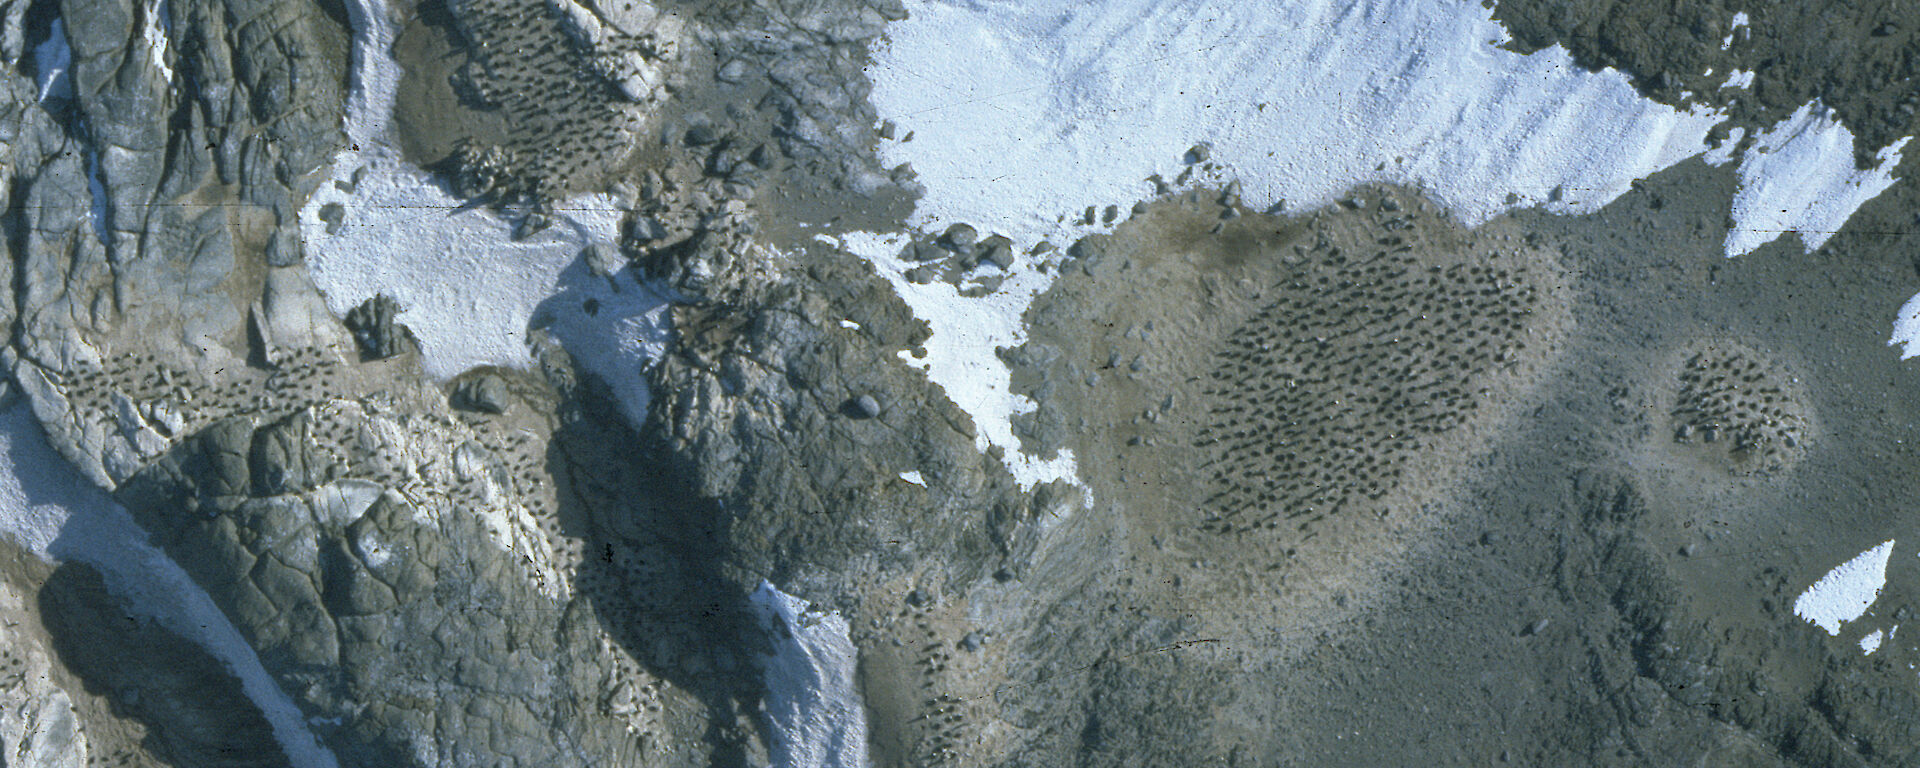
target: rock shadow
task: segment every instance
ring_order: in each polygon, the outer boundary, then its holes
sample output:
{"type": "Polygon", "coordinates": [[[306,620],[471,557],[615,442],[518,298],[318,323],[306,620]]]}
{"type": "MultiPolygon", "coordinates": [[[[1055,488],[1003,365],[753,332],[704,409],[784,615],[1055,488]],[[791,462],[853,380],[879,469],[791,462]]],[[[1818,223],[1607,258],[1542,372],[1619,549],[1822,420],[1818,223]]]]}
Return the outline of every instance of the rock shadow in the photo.
{"type": "Polygon", "coordinates": [[[67,562],[54,570],[37,597],[58,661],[81,680],[87,692],[107,698],[115,715],[139,722],[148,729],[141,746],[165,764],[187,768],[280,768],[291,765],[268,720],[245,694],[238,678],[198,645],[133,612],[107,586],[100,572],[83,563],[67,562]]]}
{"type": "Polygon", "coordinates": [[[577,356],[578,381],[559,387],[555,429],[548,445],[546,468],[555,483],[562,533],[585,541],[573,587],[609,637],[647,673],[697,698],[706,707],[706,733],[683,736],[705,740],[715,766],[746,766],[765,761],[754,742],[766,743],[765,724],[756,714],[763,690],[758,661],[770,647],[748,596],[753,585],[737,584],[720,570],[729,517],[670,473],[665,448],[645,439],[631,422],[637,399],[645,401],[644,344],[664,340],[664,326],[658,325],[667,298],[639,281],[630,268],[611,273],[589,269],[584,256],[561,275],[561,290],[537,309],[533,327],[549,331],[577,356]]]}

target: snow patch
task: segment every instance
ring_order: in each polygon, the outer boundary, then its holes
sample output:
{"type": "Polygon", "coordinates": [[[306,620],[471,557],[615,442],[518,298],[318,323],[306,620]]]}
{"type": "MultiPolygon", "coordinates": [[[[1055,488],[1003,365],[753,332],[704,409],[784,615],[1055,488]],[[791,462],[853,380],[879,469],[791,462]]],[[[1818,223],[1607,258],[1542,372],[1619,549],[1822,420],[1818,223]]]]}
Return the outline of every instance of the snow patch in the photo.
{"type": "Polygon", "coordinates": [[[334,158],[331,184],[323,185],[303,207],[300,221],[309,270],[332,312],[338,315],[383,292],[402,305],[398,318],[419,339],[425,372],[443,381],[481,364],[525,368],[533,363],[526,337],[531,325],[550,326],[575,357],[614,386],[627,416],[638,423],[646,411],[646,392],[637,370],[665,341],[664,297],[627,276],[597,284],[580,258],[591,248],[615,248],[621,211],[617,202],[606,195],[587,195],[555,205],[552,227],[515,242],[512,225],[485,207],[458,198],[425,171],[405,161],[389,139],[400,69],[390,53],[398,28],[386,1],[354,0],[346,5],[355,30],[354,75],[345,124],[350,146],[334,158]]]}
{"type": "Polygon", "coordinates": [[[630,266],[611,276],[596,276],[585,261],[577,261],[559,273],[559,292],[539,304],[532,327],[549,329],[577,363],[609,385],[630,425],[639,430],[646,418],[651,396],[645,373],[661,357],[671,337],[670,306],[673,299],[668,290],[645,280],[630,266]]]}
{"type": "Polygon", "coordinates": [[[836,613],[813,610],[805,601],[782,592],[764,580],[749,599],[761,613],[762,625],[774,634],[774,655],[763,659],[767,688],[765,710],[772,732],[770,749],[773,764],[790,768],[865,768],[867,764],[867,725],[855,682],[857,652],[850,639],[848,621],[836,613]]]}
{"type": "Polygon", "coordinates": [[[1861,617],[1877,598],[1886,581],[1886,571],[1895,541],[1888,540],[1833,569],[1796,599],[1794,606],[1795,614],[1834,635],[1838,634],[1842,625],[1861,617]]]}
{"type": "Polygon", "coordinates": [[[1734,69],[1719,88],[1726,89],[1750,89],[1757,74],[1754,70],[1734,69]]]}
{"type": "Polygon", "coordinates": [[[1856,171],[1853,162],[1854,136],[1816,99],[1754,138],[1739,167],[1740,187],[1731,206],[1734,226],[1725,239],[1725,254],[1730,257],[1746,254],[1787,233],[1797,233],[1807,250],[1816,249],[1829,239],[1861,205],[1893,184],[1892,172],[1900,161],[1900,150],[1912,137],[1901,138],[1877,152],[1875,167],[1856,171]]]}
{"type": "Polygon", "coordinates": [[[905,279],[905,271],[915,266],[898,255],[908,241],[907,236],[854,232],[835,241],[838,246],[872,263],[918,317],[931,327],[924,360],[903,352],[900,359],[925,371],[929,379],[943,387],[951,401],[975,420],[977,447],[983,451],[994,445],[1003,449],[1007,467],[1023,489],[1054,480],[1078,483],[1077,466],[1071,451],[1061,450],[1055,458],[1043,459],[1024,453],[1012,431],[1012,416],[1035,411],[1037,403],[1011,391],[1011,372],[995,353],[998,348],[1019,346],[1026,341],[1024,313],[1036,295],[1050,284],[1050,276],[1030,268],[1016,268],[995,292],[979,298],[963,297],[954,285],[940,281],[917,285],[905,279]]]}
{"type": "Polygon", "coordinates": [[[1859,646],[1864,654],[1870,655],[1879,649],[1884,639],[1887,639],[1887,635],[1880,630],[1876,629],[1863,636],[1859,642],[1859,646]]]}
{"type": "Polygon", "coordinates": [[[1906,360],[1920,355],[1920,295],[1915,295],[1904,304],[1899,311],[1894,322],[1892,336],[1888,342],[1888,346],[1903,345],[1901,359],[1906,360]]]}
{"type": "Polygon", "coordinates": [[[915,470],[900,473],[898,477],[905,482],[924,487],[926,486],[925,479],[919,471],[915,470]]]}
{"type": "Polygon", "coordinates": [[[148,51],[148,61],[153,68],[162,75],[162,82],[171,83],[174,77],[174,72],[166,60],[169,43],[170,21],[167,16],[168,9],[167,0],[152,0],[145,5],[141,34],[148,51]]]}
{"type": "Polygon", "coordinates": [[[1717,167],[1722,166],[1734,159],[1734,155],[1746,133],[1746,129],[1742,127],[1735,127],[1730,130],[1727,138],[1703,155],[1703,161],[1712,166],[1717,167]]]}
{"type": "Polygon", "coordinates": [[[1747,12],[1741,11],[1734,14],[1731,20],[1728,34],[1724,38],[1720,50],[1729,50],[1742,29],[1748,27],[1749,19],[1747,12]]]}
{"type": "Polygon", "coordinates": [[[0,411],[0,531],[45,560],[85,562],[100,571],[109,589],[130,609],[206,649],[237,677],[245,693],[261,710],[290,761],[297,768],[338,768],[337,760],[307,729],[297,706],[275,683],[251,648],[204,591],[174,561],[149,543],[147,533],[106,493],[88,482],[50,447],[32,413],[22,404],[0,411]]]}

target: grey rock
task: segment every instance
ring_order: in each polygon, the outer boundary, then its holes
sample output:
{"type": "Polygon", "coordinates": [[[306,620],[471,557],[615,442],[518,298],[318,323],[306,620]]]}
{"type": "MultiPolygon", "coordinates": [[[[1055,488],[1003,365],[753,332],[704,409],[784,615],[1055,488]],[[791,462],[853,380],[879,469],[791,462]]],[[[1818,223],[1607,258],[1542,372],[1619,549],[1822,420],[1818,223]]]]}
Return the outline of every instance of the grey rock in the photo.
{"type": "Polygon", "coordinates": [[[254,433],[249,453],[250,489],[253,494],[269,496],[307,492],[317,487],[322,480],[320,461],[309,450],[314,443],[307,416],[303,413],[264,427],[254,433]]]}
{"type": "Polygon", "coordinates": [[[739,84],[745,80],[750,70],[750,66],[744,59],[730,59],[718,69],[716,75],[721,81],[732,84],[739,84]]]}
{"type": "Polygon", "coordinates": [[[875,397],[869,394],[862,394],[848,402],[850,414],[857,418],[868,419],[877,417],[881,411],[881,405],[875,397]]]}
{"type": "Polygon", "coordinates": [[[909,244],[903,251],[903,257],[909,260],[920,262],[934,261],[944,257],[946,253],[939,247],[924,242],[915,242],[909,244]]]}
{"type": "Polygon", "coordinates": [[[981,261],[992,264],[1003,270],[1011,268],[1014,260],[1011,239],[997,234],[990,236],[979,243],[979,257],[981,261]]]}
{"type": "Polygon", "coordinates": [[[941,237],[946,244],[957,249],[965,249],[974,245],[978,239],[977,230],[972,226],[962,223],[956,223],[947,228],[941,237]]]}
{"type": "Polygon", "coordinates": [[[364,302],[350,311],[345,319],[345,324],[352,334],[364,357],[369,360],[379,360],[396,356],[406,351],[411,342],[411,332],[394,320],[400,309],[398,302],[383,292],[364,302]]]}
{"type": "Polygon", "coordinates": [[[700,120],[691,124],[685,135],[685,142],[691,146],[708,146],[719,142],[724,136],[723,131],[708,120],[700,120]]]}
{"type": "Polygon", "coordinates": [[[456,384],[450,397],[450,403],[457,409],[490,414],[504,414],[511,403],[511,396],[504,379],[494,373],[482,373],[467,378],[456,384]]]}

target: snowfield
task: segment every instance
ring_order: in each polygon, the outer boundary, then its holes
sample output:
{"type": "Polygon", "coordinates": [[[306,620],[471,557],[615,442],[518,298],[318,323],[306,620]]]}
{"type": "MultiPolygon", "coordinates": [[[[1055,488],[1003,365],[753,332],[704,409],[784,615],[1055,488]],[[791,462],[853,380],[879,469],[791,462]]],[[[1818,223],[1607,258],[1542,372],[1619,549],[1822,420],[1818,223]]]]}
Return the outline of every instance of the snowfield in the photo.
{"type": "Polygon", "coordinates": [[[346,4],[355,29],[354,74],[345,123],[349,146],[333,160],[332,179],[311,197],[301,212],[303,243],[310,273],[337,317],[379,293],[394,297],[403,308],[398,317],[418,338],[426,373],[443,381],[480,365],[527,368],[532,362],[526,335],[532,325],[550,326],[575,357],[614,387],[628,416],[636,422],[645,414],[647,397],[641,372],[665,342],[664,297],[625,273],[600,282],[587,273],[584,255],[589,248],[615,248],[621,214],[617,203],[604,195],[587,195],[555,205],[554,226],[518,242],[512,238],[513,225],[485,207],[454,197],[437,178],[406,161],[389,137],[401,69],[390,53],[399,26],[385,0],[355,0],[346,4]],[[595,300],[596,311],[585,311],[587,299],[595,300]],[[557,293],[573,300],[555,301],[557,293]]]}

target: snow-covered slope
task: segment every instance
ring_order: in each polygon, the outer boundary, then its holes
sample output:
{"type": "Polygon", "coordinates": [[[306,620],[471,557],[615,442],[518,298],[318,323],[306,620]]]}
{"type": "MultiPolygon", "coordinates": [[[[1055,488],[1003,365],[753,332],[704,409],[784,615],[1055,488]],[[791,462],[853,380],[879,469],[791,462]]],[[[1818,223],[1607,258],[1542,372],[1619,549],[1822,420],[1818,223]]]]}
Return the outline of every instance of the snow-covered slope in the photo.
{"type": "Polygon", "coordinates": [[[847,620],[835,613],[814,610],[803,600],[784,593],[764,581],[750,598],[774,636],[774,655],[764,660],[767,687],[766,714],[773,728],[772,757],[775,765],[787,768],[864,768],[868,765],[865,714],[855,683],[856,650],[850,640],[847,620]]]}

